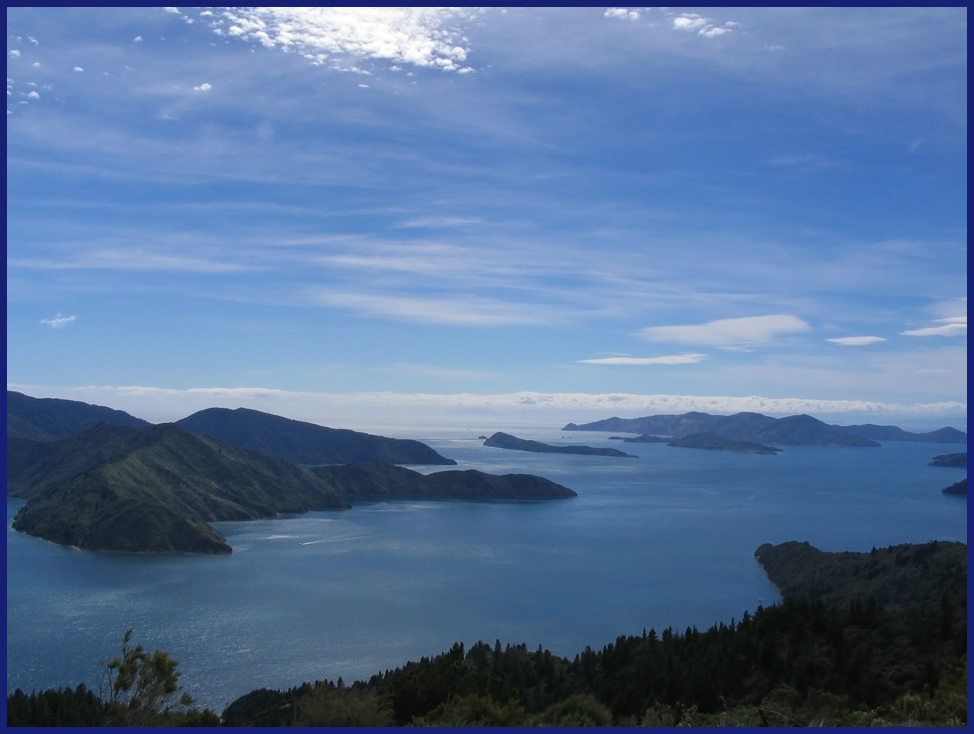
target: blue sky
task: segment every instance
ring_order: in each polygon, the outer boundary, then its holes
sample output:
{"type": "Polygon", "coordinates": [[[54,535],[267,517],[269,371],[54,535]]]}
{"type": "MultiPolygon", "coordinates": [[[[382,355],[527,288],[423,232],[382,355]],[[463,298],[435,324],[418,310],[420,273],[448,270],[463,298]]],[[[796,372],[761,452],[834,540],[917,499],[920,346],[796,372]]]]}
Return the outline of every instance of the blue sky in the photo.
{"type": "Polygon", "coordinates": [[[7,9],[7,386],[41,397],[66,397],[120,407],[152,420],[172,420],[209,405],[244,405],[330,425],[506,419],[541,424],[689,410],[808,413],[840,422],[922,424],[967,421],[967,17],[965,9],[732,10],[728,9],[7,9]]]}

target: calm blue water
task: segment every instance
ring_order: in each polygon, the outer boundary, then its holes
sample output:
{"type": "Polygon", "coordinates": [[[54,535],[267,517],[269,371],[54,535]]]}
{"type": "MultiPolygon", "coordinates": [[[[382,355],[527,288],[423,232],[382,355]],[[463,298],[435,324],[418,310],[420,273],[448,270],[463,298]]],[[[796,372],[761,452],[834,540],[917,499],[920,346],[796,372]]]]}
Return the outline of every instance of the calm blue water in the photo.
{"type": "MultiPolygon", "coordinates": [[[[73,551],[8,530],[20,501],[8,501],[7,568],[7,688],[28,690],[84,683],[97,689],[102,663],[114,655],[127,628],[150,649],[168,650],[180,663],[184,685],[198,701],[219,711],[233,699],[257,687],[286,687],[321,678],[354,680],[449,648],[454,641],[522,642],[567,656],[646,629],[706,627],[778,599],[752,556],[758,544],[798,539],[826,550],[866,550],[901,543],[967,539],[966,499],[943,496],[939,490],[966,475],[966,471],[925,466],[934,455],[964,450],[956,445],[888,444],[879,449],[789,448],[777,456],[754,456],[607,441],[607,435],[573,433],[570,442],[623,448],[640,459],[540,455],[486,448],[475,441],[444,438],[426,441],[467,469],[540,474],[578,491],[574,500],[527,503],[410,502],[362,504],[351,511],[219,525],[235,551],[231,557],[113,555],[73,551]]],[[[557,442],[561,434],[537,432],[529,437],[557,442]]]]}

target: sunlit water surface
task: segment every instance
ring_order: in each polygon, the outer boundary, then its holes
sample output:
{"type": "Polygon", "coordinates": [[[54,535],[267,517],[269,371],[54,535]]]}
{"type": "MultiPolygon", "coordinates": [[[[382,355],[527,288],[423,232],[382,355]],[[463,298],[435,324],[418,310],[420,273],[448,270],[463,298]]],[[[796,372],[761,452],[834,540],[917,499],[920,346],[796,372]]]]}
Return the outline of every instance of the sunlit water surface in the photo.
{"type": "Polygon", "coordinates": [[[901,543],[967,539],[966,499],[941,495],[941,489],[966,475],[966,471],[926,466],[932,456],[966,449],[955,445],[891,443],[877,449],[791,447],[772,457],[610,442],[606,434],[534,432],[533,439],[622,448],[639,459],[533,454],[487,448],[471,438],[427,438],[427,442],[465,468],[539,474],[578,491],[577,499],[542,502],[395,502],[358,505],[352,510],[219,525],[235,552],[229,557],[128,555],[74,551],[8,530],[20,501],[8,500],[7,569],[7,688],[28,690],[84,683],[98,690],[102,664],[116,653],[126,628],[151,649],[165,649],[179,661],[185,687],[202,703],[219,711],[231,700],[258,687],[284,688],[321,678],[355,680],[448,649],[454,641],[524,643],[567,656],[649,628],[705,628],[779,599],[752,556],[759,544],[797,539],[827,550],[864,550],[901,543]]]}

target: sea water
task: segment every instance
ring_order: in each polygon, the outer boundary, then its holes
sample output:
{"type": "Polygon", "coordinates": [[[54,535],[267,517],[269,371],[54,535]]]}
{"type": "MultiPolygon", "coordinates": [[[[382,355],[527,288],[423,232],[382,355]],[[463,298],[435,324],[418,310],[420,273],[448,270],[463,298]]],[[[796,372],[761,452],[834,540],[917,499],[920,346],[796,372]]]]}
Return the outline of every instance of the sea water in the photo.
{"type": "Polygon", "coordinates": [[[149,649],[164,649],[179,661],[183,685],[199,702],[218,711],[235,698],[259,687],[284,688],[319,679],[357,680],[448,649],[454,642],[523,643],[569,657],[645,629],[702,629],[779,600],[752,555],[760,544],[800,539],[829,552],[936,540],[967,541],[966,499],[942,495],[941,489],[966,475],[966,471],[926,466],[933,456],[967,449],[957,445],[889,443],[879,448],[786,447],[777,457],[612,442],[605,433],[537,433],[529,437],[552,442],[609,446],[639,455],[637,459],[525,453],[485,447],[472,438],[435,437],[426,441],[465,469],[538,474],[576,490],[577,499],[536,502],[399,501],[361,504],[350,510],[218,525],[235,551],[229,556],[109,554],[68,549],[9,530],[20,500],[8,500],[7,569],[7,689],[33,690],[84,683],[97,691],[106,661],[116,655],[126,629],[149,649]]]}

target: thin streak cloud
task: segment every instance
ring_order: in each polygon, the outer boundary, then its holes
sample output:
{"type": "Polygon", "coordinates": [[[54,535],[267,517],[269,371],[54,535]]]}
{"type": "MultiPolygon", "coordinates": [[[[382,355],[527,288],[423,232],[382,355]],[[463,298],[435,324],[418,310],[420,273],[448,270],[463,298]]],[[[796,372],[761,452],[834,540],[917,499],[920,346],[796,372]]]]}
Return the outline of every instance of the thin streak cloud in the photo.
{"type": "Polygon", "coordinates": [[[885,338],[876,336],[852,336],[850,337],[840,337],[827,339],[827,341],[844,346],[864,346],[887,341],[885,338]]]}
{"type": "Polygon", "coordinates": [[[705,359],[707,355],[696,353],[686,353],[688,354],[653,357],[627,357],[623,356],[580,360],[577,362],[585,364],[612,365],[673,365],[696,364],[705,359]]]}

